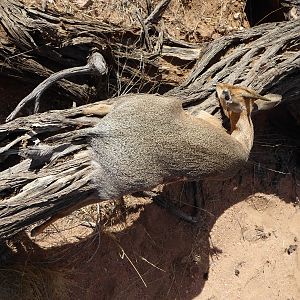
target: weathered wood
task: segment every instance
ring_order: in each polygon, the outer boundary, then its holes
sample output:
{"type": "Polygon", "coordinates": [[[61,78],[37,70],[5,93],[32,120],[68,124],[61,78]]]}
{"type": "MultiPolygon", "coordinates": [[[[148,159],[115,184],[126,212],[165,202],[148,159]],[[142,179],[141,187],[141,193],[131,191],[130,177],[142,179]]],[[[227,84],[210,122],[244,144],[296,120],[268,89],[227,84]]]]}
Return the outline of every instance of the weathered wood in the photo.
{"type": "Polygon", "coordinates": [[[158,21],[161,17],[164,12],[167,8],[170,3],[171,0],[163,0],[159,2],[149,16],[145,19],[144,23],[147,25],[148,24],[153,24],[158,22],[158,21]]]}
{"type": "Polygon", "coordinates": [[[12,113],[7,117],[6,122],[10,121],[15,118],[18,112],[30,101],[35,100],[35,104],[34,113],[37,113],[39,109],[39,102],[40,98],[46,89],[52,85],[58,80],[76,75],[81,75],[86,74],[95,75],[99,76],[107,73],[107,66],[105,61],[102,55],[98,53],[93,53],[89,59],[87,65],[79,67],[75,67],[67,69],[61,71],[51,75],[36,87],[30,94],[20,101],[18,105],[12,113]]]}
{"type": "MultiPolygon", "coordinates": [[[[7,238],[37,222],[46,220],[53,214],[75,206],[78,201],[83,201],[90,195],[94,193],[94,187],[90,179],[91,167],[87,151],[87,142],[84,129],[96,125],[107,112],[106,108],[99,114],[95,114],[94,106],[105,105],[109,106],[119,99],[116,98],[75,108],[57,111],[52,111],[16,119],[6,124],[0,125],[0,239],[7,238]]],[[[300,80],[299,72],[300,64],[300,42],[299,38],[300,26],[300,21],[295,21],[275,24],[266,24],[216,40],[206,47],[188,79],[180,86],[172,90],[167,94],[178,96],[182,101],[184,106],[193,113],[201,109],[212,112],[219,108],[211,88],[216,82],[221,81],[249,86],[264,94],[270,92],[282,94],[284,102],[298,103],[300,80]]],[[[56,52],[57,48],[48,45],[46,51],[32,47],[33,40],[23,33],[19,37],[27,41],[15,42],[22,50],[30,48],[42,55],[56,52]]],[[[57,18],[34,11],[38,16],[42,16],[46,19],[57,22],[57,18]]],[[[87,25],[87,34],[94,35],[95,28],[91,24],[87,25]]],[[[78,21],[67,20],[67,26],[76,25],[84,26],[78,21]]],[[[94,43],[86,43],[87,49],[95,45],[94,43]]],[[[56,43],[61,43],[59,34],[56,43]]],[[[115,36],[121,33],[116,29],[115,36]]],[[[18,38],[13,31],[12,36],[18,38]]],[[[26,10],[29,15],[32,10],[26,10]]]]}
{"type": "MultiPolygon", "coordinates": [[[[103,87],[97,98],[103,99],[122,94],[126,90],[147,92],[151,90],[157,91],[168,90],[175,86],[167,81],[163,75],[167,70],[159,65],[157,61],[159,47],[154,47],[153,51],[148,51],[140,32],[139,28],[127,29],[95,20],[87,21],[78,20],[54,15],[35,9],[26,7],[17,0],[1,0],[0,5],[0,23],[10,39],[2,39],[0,45],[0,74],[16,77],[33,82],[40,82],[58,70],[80,66],[84,65],[92,50],[96,50],[102,54],[110,67],[107,79],[102,83],[103,87]],[[106,86],[113,87],[104,89],[106,86]]],[[[64,80],[57,83],[58,91],[79,104],[83,104],[96,99],[96,91],[94,87],[88,87],[77,82],[76,84],[64,80]]],[[[149,37],[151,45],[159,45],[161,37],[156,31],[154,26],[149,37]]],[[[169,44],[169,39],[165,39],[165,44],[169,44]]]]}
{"type": "Polygon", "coordinates": [[[162,57],[166,57],[177,58],[183,61],[191,61],[195,60],[195,61],[199,58],[201,51],[198,47],[198,49],[186,48],[172,47],[167,45],[162,47],[162,54],[161,52],[162,57]]]}
{"type": "Polygon", "coordinates": [[[209,44],[202,53],[198,62],[185,82],[167,93],[169,95],[175,95],[181,98],[185,107],[190,107],[191,111],[204,110],[211,113],[215,111],[218,105],[212,92],[209,91],[213,85],[220,81],[233,84],[237,84],[250,87],[262,94],[271,93],[277,93],[282,95],[284,100],[293,101],[299,100],[300,72],[300,20],[286,22],[265,24],[250,29],[246,31],[241,31],[229,36],[225,36],[209,44]]]}

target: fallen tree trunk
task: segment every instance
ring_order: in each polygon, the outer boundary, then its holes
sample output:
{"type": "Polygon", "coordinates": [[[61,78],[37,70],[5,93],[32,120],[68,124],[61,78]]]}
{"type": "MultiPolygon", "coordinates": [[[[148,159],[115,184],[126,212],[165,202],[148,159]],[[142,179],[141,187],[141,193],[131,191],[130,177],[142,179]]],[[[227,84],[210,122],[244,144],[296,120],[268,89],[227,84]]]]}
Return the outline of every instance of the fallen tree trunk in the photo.
{"type": "MultiPolygon", "coordinates": [[[[46,220],[56,213],[76,206],[77,201],[84,201],[89,195],[94,193],[94,187],[90,178],[91,167],[87,151],[87,142],[82,129],[93,126],[98,122],[105,113],[99,116],[92,115],[93,106],[104,104],[112,105],[116,98],[101,102],[64,110],[47,112],[17,119],[5,124],[0,125],[0,160],[1,164],[0,175],[0,238],[4,239],[12,236],[37,222],[46,220]]],[[[289,102],[293,105],[298,105],[300,80],[299,72],[300,66],[300,42],[299,38],[300,26],[299,20],[275,24],[267,24],[220,39],[208,45],[187,80],[181,85],[170,91],[166,95],[174,95],[182,99],[183,105],[193,113],[201,109],[214,113],[219,108],[213,92],[209,91],[213,84],[220,81],[250,86],[259,92],[266,93],[270,92],[282,94],[285,102],[289,102]]],[[[14,42],[23,50],[26,45],[22,42],[14,42]]],[[[87,50],[95,44],[86,44],[87,50]]],[[[45,53],[49,54],[52,50],[50,46],[45,53]]],[[[89,26],[86,31],[95,33],[89,26]]]]}
{"type": "Polygon", "coordinates": [[[218,105],[214,97],[209,91],[212,85],[220,81],[233,84],[237,84],[250,87],[263,94],[270,93],[268,92],[282,94],[284,100],[291,102],[299,100],[300,66],[300,38],[299,34],[300,26],[300,20],[295,21],[265,24],[218,39],[208,45],[201,55],[198,62],[188,78],[184,83],[168,92],[167,95],[175,95],[181,98],[185,107],[192,107],[193,111],[202,109],[212,113],[218,105]]]}

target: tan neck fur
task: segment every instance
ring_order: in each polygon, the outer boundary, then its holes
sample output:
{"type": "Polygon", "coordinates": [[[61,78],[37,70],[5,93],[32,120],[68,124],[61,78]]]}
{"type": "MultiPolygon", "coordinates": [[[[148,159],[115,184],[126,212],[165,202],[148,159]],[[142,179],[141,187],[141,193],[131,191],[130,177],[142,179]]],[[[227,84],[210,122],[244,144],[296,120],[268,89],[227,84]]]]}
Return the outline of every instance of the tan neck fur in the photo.
{"type": "Polygon", "coordinates": [[[253,144],[254,133],[252,120],[246,110],[241,113],[230,112],[231,134],[231,136],[237,140],[248,154],[249,154],[253,144]]]}

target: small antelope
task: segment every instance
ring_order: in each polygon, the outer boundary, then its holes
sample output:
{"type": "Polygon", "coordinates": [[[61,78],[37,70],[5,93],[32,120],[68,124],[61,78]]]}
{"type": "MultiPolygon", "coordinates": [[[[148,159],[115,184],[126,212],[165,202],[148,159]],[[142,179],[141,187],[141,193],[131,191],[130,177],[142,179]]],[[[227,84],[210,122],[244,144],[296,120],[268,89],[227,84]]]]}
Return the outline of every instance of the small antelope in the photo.
{"type": "MultiPolygon", "coordinates": [[[[216,85],[217,95],[224,113],[230,120],[231,128],[229,134],[222,126],[218,119],[203,111],[198,116],[194,116],[183,110],[181,101],[173,97],[168,97],[152,95],[132,95],[122,96],[119,101],[103,119],[99,124],[90,130],[91,161],[94,171],[93,176],[98,192],[97,199],[86,201],[79,203],[77,208],[104,200],[117,199],[127,194],[143,191],[148,191],[160,184],[180,181],[213,180],[222,180],[232,177],[241,169],[248,159],[253,143],[254,134],[251,113],[253,109],[269,109],[281,102],[281,96],[270,94],[263,97],[249,88],[220,83],[216,85]]],[[[70,211],[55,216],[33,230],[32,234],[37,234],[57,219],[70,213],[70,211]]]]}

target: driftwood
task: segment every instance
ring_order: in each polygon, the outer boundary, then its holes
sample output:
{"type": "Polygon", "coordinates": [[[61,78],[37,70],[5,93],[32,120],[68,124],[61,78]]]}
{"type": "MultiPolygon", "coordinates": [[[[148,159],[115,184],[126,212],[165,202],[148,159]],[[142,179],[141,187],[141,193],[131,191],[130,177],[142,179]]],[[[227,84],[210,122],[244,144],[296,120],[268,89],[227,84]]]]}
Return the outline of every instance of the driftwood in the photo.
{"type": "MultiPolygon", "coordinates": [[[[47,220],[56,212],[63,211],[73,206],[79,201],[83,201],[95,191],[90,177],[91,168],[84,129],[95,125],[105,113],[98,115],[92,115],[93,106],[113,105],[117,98],[107,100],[70,109],[42,113],[16,119],[0,126],[0,237],[4,239],[10,237],[36,223],[47,220]]],[[[178,96],[182,101],[184,106],[192,113],[200,109],[213,113],[219,109],[211,88],[216,82],[221,81],[249,86],[264,94],[269,92],[283,94],[283,102],[296,104],[299,99],[300,38],[299,40],[300,24],[299,20],[274,24],[265,24],[246,31],[242,31],[215,41],[206,47],[188,79],[181,85],[171,90],[166,94],[178,96]]],[[[27,36],[25,31],[21,36],[11,33],[14,43],[22,50],[31,49],[36,55],[53,57],[54,52],[58,63],[63,64],[63,58],[56,54],[56,49],[49,46],[39,48],[31,38],[27,36]]],[[[86,54],[97,44],[100,50],[99,39],[106,36],[100,43],[107,44],[107,35],[117,36],[121,33],[116,28],[113,33],[110,27],[102,30],[82,22],[75,25],[86,27],[86,35],[92,36],[85,45],[86,54]]],[[[34,11],[34,14],[53,22],[58,22],[57,18],[34,11]]],[[[17,64],[1,64],[9,74],[15,70],[17,64]]],[[[70,21],[66,21],[67,27],[78,34],[70,21]]],[[[0,15],[3,23],[3,13],[1,6],[9,0],[0,3],[0,15]]],[[[113,49],[112,58],[117,56],[117,49],[113,49]]],[[[63,44],[59,33],[56,42],[63,44]]],[[[134,60],[134,54],[130,52],[129,59],[134,60]]],[[[108,59],[106,64],[114,63],[108,59]]],[[[66,67],[70,66],[67,58],[66,67]]],[[[29,18],[32,11],[28,9],[29,18]]],[[[19,75],[23,77],[21,68],[19,75]]],[[[74,45],[73,39],[70,45],[74,45]]],[[[106,57],[105,53],[100,51],[106,57]]]]}
{"type": "Polygon", "coordinates": [[[91,168],[86,149],[87,147],[84,135],[80,134],[80,128],[96,125],[100,117],[85,117],[95,105],[110,104],[114,101],[106,101],[99,104],[92,104],[81,107],[60,111],[54,111],[35,115],[25,118],[19,118],[0,127],[0,138],[1,144],[5,143],[16,134],[19,136],[0,148],[1,175],[0,184],[0,192],[2,200],[0,206],[1,224],[5,226],[1,228],[1,237],[7,237],[25,228],[34,222],[50,217],[54,211],[75,205],[77,201],[81,201],[94,190],[90,179],[91,168]],[[14,161],[17,156],[19,161],[14,161]],[[61,134],[62,130],[67,134],[61,134]]]}

